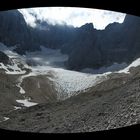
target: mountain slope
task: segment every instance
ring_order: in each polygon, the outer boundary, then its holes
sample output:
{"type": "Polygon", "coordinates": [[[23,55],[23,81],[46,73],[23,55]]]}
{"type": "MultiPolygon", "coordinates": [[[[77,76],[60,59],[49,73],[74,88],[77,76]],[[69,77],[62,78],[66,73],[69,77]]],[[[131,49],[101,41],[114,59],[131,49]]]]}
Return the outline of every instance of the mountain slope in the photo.
{"type": "Polygon", "coordinates": [[[7,11],[0,14],[1,23],[0,28],[0,55],[0,127],[3,128],[23,131],[42,132],[79,132],[99,130],[126,126],[129,125],[139,123],[139,117],[140,113],[139,106],[139,93],[140,87],[139,83],[140,73],[140,49],[139,45],[140,21],[138,17],[127,15],[123,24],[114,23],[107,26],[104,31],[96,30],[92,24],[86,24],[79,28],[67,27],[69,26],[50,25],[46,22],[37,21],[39,25],[35,28],[28,27],[24,20],[23,16],[17,10],[7,11]],[[83,69],[86,68],[92,68],[96,69],[98,73],[92,74],[74,71],[83,69]],[[110,72],[110,68],[114,68],[114,72],[110,72]],[[121,66],[117,70],[113,67],[121,66]]]}
{"type": "Polygon", "coordinates": [[[36,48],[36,44],[33,43],[33,39],[32,39],[30,30],[29,30],[27,25],[22,14],[17,10],[11,10],[7,11],[1,11],[0,14],[0,22],[1,20],[0,29],[0,41],[9,46],[17,46],[17,48],[15,49],[18,53],[23,54],[25,50],[35,50],[39,48],[40,47],[36,48]]]}
{"type": "Polygon", "coordinates": [[[21,54],[25,53],[27,51],[33,51],[40,50],[40,44],[49,48],[61,49],[61,52],[69,56],[68,60],[65,64],[67,67],[67,69],[74,70],[81,70],[85,68],[90,68],[97,69],[104,66],[108,66],[113,64],[114,62],[119,63],[130,63],[134,60],[140,56],[139,50],[140,40],[139,42],[140,28],[139,26],[140,22],[140,18],[135,16],[130,15],[126,15],[123,24],[115,23],[110,24],[103,30],[96,30],[91,22],[78,28],[75,28],[71,26],[63,25],[65,26],[59,25],[51,25],[44,21],[42,22],[38,20],[36,22],[37,26],[33,28],[28,26],[25,21],[23,15],[17,10],[12,10],[10,11],[5,11],[0,13],[0,18],[1,22],[0,29],[0,41],[6,44],[11,46],[15,45],[17,46],[16,51],[21,54]]]}
{"type": "MultiPolygon", "coordinates": [[[[5,51],[5,55],[8,55],[11,60],[21,60],[19,61],[23,66],[18,65],[19,69],[26,70],[26,73],[21,74],[11,73],[11,69],[7,74],[3,71],[1,72],[0,97],[1,102],[0,109],[1,113],[0,118],[0,128],[22,131],[53,133],[76,132],[85,132],[101,130],[122,127],[134,124],[139,123],[139,113],[140,115],[139,106],[139,92],[140,88],[139,84],[140,72],[139,74],[140,66],[139,58],[126,68],[124,70],[112,73],[97,75],[87,74],[73,71],[65,70],[64,69],[50,66],[46,62],[46,65],[40,66],[27,66],[23,60],[24,56],[19,55],[14,52],[11,52],[8,47],[5,51]],[[61,87],[65,89],[61,90],[61,87]],[[66,99],[63,101],[61,100],[66,99]]],[[[33,58],[45,55],[45,47],[42,52],[34,52],[30,53],[25,57],[33,58]]],[[[56,57],[59,53],[55,50],[50,50],[50,54],[48,51],[50,49],[46,49],[48,53],[54,60],[53,55],[58,61],[60,56],[56,57]]],[[[50,60],[47,55],[46,60],[50,60]]],[[[35,59],[37,62],[40,62],[35,59]]]]}
{"type": "MultiPolygon", "coordinates": [[[[69,45],[74,47],[73,48],[69,54],[68,64],[67,62],[69,68],[77,70],[85,68],[92,68],[96,69],[105,66],[111,65],[115,62],[120,63],[124,62],[129,63],[133,62],[132,61],[140,56],[140,42],[139,38],[140,34],[140,18],[135,16],[130,15],[126,15],[126,16],[123,23],[122,24],[116,23],[109,24],[105,29],[106,30],[97,31],[94,29],[87,30],[82,34],[81,30],[79,34],[79,39],[75,40],[76,41],[69,45]]],[[[85,25],[83,26],[88,26],[90,29],[90,25],[85,25]]]]}
{"type": "Polygon", "coordinates": [[[59,102],[51,104],[51,103],[42,104],[35,106],[22,110],[16,111],[10,114],[7,113],[7,117],[10,117],[10,119],[4,122],[0,123],[0,127],[7,129],[21,131],[39,132],[52,133],[59,133],[82,132],[89,132],[101,130],[105,130],[122,127],[131,125],[139,123],[139,117],[140,113],[139,102],[140,98],[139,93],[140,88],[139,85],[139,77],[140,75],[138,66],[130,75],[118,74],[120,75],[113,74],[109,80],[91,88],[90,91],[86,92],[70,98],[64,101],[59,102]]]}

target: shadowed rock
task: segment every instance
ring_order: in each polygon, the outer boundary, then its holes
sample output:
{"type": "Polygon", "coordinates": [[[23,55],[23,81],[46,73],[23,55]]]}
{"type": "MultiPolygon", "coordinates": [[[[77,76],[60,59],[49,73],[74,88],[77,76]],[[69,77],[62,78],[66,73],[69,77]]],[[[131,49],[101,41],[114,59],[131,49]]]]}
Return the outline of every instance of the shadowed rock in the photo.
{"type": "Polygon", "coordinates": [[[10,59],[9,58],[6,54],[1,51],[0,52],[0,63],[2,63],[6,64],[10,63],[10,59]]]}

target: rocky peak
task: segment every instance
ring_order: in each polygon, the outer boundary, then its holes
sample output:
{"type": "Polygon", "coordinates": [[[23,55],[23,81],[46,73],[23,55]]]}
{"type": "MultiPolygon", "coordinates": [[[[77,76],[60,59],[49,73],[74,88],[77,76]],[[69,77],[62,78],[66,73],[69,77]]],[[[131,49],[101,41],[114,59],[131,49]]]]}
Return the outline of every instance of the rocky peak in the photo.
{"type": "Polygon", "coordinates": [[[87,23],[80,27],[81,30],[87,31],[91,31],[95,28],[94,27],[92,23],[87,23]]]}

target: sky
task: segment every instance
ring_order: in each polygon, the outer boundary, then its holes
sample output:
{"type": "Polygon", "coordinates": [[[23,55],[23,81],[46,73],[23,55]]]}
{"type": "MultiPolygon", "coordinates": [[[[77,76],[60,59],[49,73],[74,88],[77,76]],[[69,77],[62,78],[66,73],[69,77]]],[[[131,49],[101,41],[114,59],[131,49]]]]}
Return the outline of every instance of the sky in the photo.
{"type": "Polygon", "coordinates": [[[85,24],[86,23],[93,23],[94,27],[95,28],[101,30],[105,28],[109,23],[117,22],[122,23],[126,14],[112,11],[103,10],[87,8],[67,7],[43,7],[40,8],[34,8],[22,9],[18,9],[23,15],[28,25],[35,27],[36,25],[35,23],[36,19],[40,19],[42,21],[46,21],[51,24],[55,25],[56,24],[64,24],[71,25],[75,27],[79,27],[85,24]]]}

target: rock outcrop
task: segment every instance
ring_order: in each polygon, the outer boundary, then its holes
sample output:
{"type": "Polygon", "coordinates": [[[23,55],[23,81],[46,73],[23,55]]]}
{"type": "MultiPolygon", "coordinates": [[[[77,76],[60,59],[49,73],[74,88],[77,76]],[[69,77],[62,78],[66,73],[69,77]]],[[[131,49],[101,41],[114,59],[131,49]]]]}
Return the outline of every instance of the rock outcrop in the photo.
{"type": "Polygon", "coordinates": [[[10,63],[10,59],[6,54],[1,51],[0,52],[0,63],[9,64],[10,63]]]}
{"type": "Polygon", "coordinates": [[[22,54],[26,51],[24,50],[34,50],[38,48],[35,48],[35,44],[33,42],[31,35],[30,30],[29,30],[27,25],[22,14],[17,10],[10,10],[8,11],[4,11],[0,12],[0,22],[1,20],[0,29],[0,42],[2,42],[7,45],[10,46],[16,45],[17,46],[16,50],[18,53],[22,54]]]}

